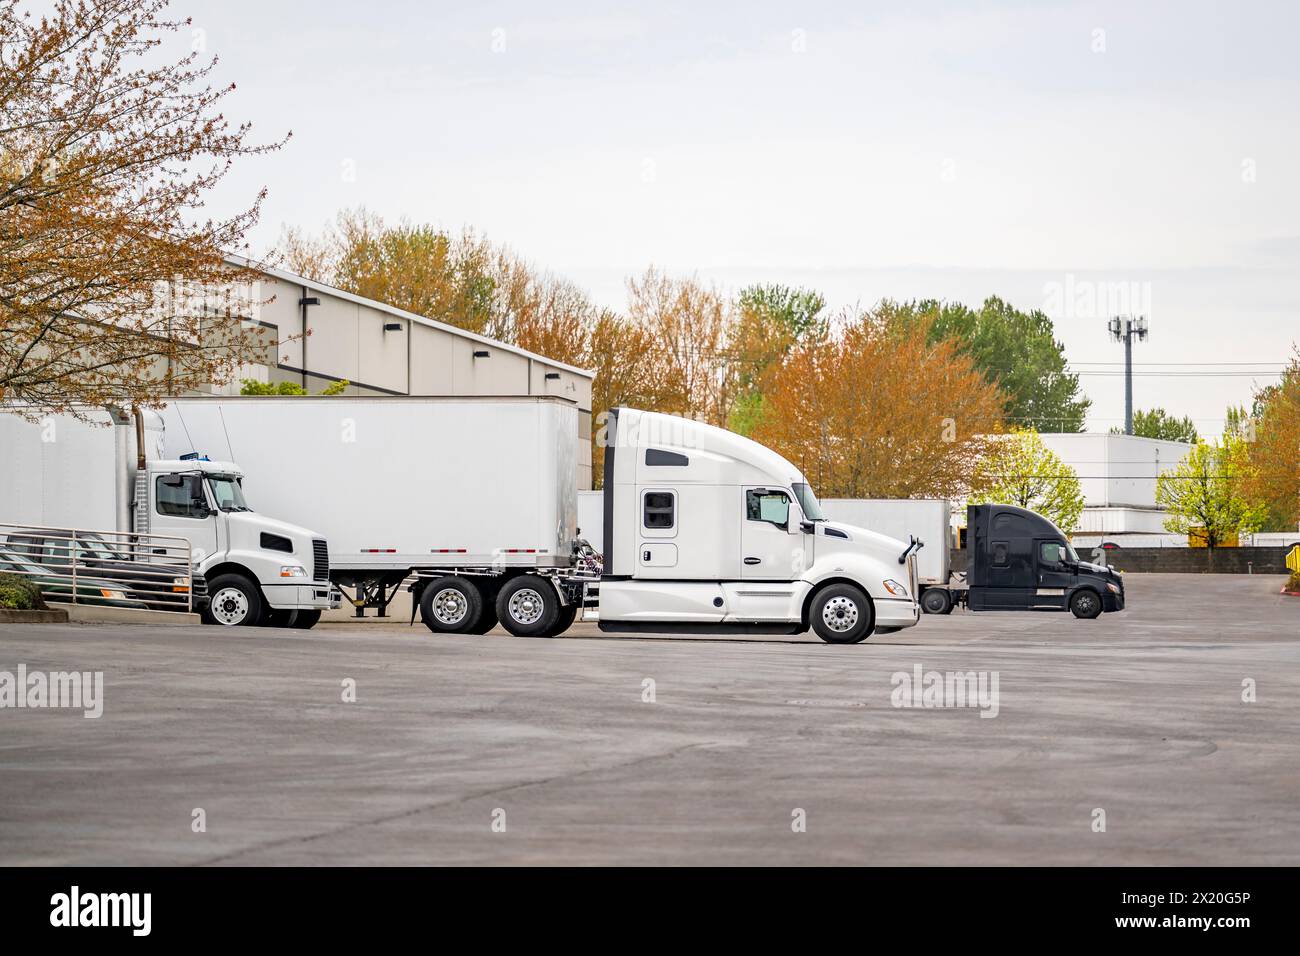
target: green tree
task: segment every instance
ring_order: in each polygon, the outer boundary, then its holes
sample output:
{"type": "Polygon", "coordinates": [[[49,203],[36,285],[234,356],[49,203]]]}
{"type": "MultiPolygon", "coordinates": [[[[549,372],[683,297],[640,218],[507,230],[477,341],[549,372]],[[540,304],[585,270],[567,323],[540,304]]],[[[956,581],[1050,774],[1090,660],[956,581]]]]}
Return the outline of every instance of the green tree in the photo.
{"type": "Polygon", "coordinates": [[[1164,523],[1167,531],[1181,534],[1202,533],[1210,550],[1237,535],[1251,533],[1259,529],[1267,515],[1267,509],[1254,500],[1249,493],[1252,475],[1248,454],[1250,445],[1243,436],[1229,431],[1220,442],[1199,441],[1177,467],[1163,473],[1157,479],[1156,502],[1169,513],[1164,523]]]}
{"type": "Polygon", "coordinates": [[[829,332],[829,322],[825,314],[826,300],[817,291],[776,284],[756,284],[741,290],[736,299],[736,321],[731,337],[730,360],[735,364],[737,392],[728,420],[731,429],[745,435],[751,434],[763,420],[765,412],[765,380],[775,365],[789,354],[793,348],[808,342],[824,340],[829,332]]]}
{"type": "Polygon", "coordinates": [[[1034,430],[1022,429],[1014,431],[995,443],[976,468],[969,502],[1012,504],[1031,510],[1049,519],[1067,535],[1073,534],[1084,507],[1084,499],[1076,472],[1044,445],[1040,435],[1034,430]]]}
{"type": "MultiPolygon", "coordinates": [[[[1159,407],[1149,410],[1135,410],[1133,418],[1133,432],[1135,436],[1194,444],[1198,441],[1199,436],[1190,417],[1176,418],[1159,407]]],[[[1114,434],[1122,434],[1124,429],[1114,426],[1110,431],[1114,434]]]]}
{"type": "Polygon", "coordinates": [[[1091,400],[1081,394],[1079,376],[1068,371],[1062,343],[1055,339],[1052,319],[1041,311],[1023,312],[992,295],[976,310],[961,304],[930,300],[881,304],[899,323],[928,322],[931,342],[952,338],[971,356],[982,373],[1006,393],[1008,423],[1045,432],[1082,432],[1091,400]]]}
{"type": "MultiPolygon", "coordinates": [[[[306,389],[296,383],[288,381],[281,381],[276,383],[262,382],[252,379],[241,379],[241,396],[305,396],[309,394],[306,389]]],[[[325,396],[342,395],[351,383],[346,380],[339,380],[329,384],[318,394],[325,396]]]]}

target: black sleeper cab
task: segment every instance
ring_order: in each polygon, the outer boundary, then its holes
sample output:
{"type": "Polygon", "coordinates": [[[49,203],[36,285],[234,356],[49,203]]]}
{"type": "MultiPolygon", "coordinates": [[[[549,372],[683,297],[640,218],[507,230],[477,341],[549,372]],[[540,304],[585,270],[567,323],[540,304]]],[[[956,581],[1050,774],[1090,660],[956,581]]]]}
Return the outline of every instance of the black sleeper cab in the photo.
{"type": "Polygon", "coordinates": [[[1031,511],[1011,505],[987,504],[968,506],[967,544],[969,551],[967,606],[973,611],[1040,610],[1070,610],[1079,618],[1095,618],[1103,611],[1119,611],[1124,609],[1124,585],[1120,575],[1106,567],[1082,561],[1061,531],[1051,521],[1031,511]]]}

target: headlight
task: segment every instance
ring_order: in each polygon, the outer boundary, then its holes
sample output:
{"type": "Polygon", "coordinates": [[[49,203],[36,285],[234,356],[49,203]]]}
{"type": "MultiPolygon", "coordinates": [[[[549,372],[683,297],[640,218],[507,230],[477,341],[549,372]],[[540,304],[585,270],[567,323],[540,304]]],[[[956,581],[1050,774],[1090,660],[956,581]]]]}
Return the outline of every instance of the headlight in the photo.
{"type": "Polygon", "coordinates": [[[1111,582],[1107,582],[1107,587],[1112,593],[1119,594],[1120,590],[1119,586],[1111,582]]]}
{"type": "Polygon", "coordinates": [[[888,592],[893,595],[902,597],[906,597],[908,593],[906,587],[898,582],[891,579],[883,581],[883,585],[888,592]]]}
{"type": "Polygon", "coordinates": [[[282,566],[280,569],[280,577],[306,577],[307,575],[305,568],[299,565],[293,565],[291,566],[282,566]]]}
{"type": "Polygon", "coordinates": [[[190,591],[189,578],[183,577],[173,578],[172,587],[172,591],[182,593],[190,591]]]}
{"type": "Polygon", "coordinates": [[[126,596],[124,592],[116,590],[104,588],[100,588],[100,592],[103,597],[118,600],[125,600],[126,596]]]}

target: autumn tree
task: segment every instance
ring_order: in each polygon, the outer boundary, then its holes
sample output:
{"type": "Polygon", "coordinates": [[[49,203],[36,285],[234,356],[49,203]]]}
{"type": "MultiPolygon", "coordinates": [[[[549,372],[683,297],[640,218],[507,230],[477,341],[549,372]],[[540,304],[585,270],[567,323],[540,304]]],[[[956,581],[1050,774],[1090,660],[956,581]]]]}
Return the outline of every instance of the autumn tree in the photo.
{"type": "MultiPolygon", "coordinates": [[[[1177,418],[1167,412],[1162,408],[1158,407],[1150,410],[1135,410],[1133,414],[1133,436],[1195,444],[1198,440],[1199,436],[1192,420],[1188,417],[1177,418]]],[[[1114,427],[1109,430],[1114,434],[1123,434],[1124,430],[1118,427],[1114,427]]]]}
{"type": "Polygon", "coordinates": [[[1300,351],[1296,352],[1277,384],[1262,389],[1256,397],[1257,413],[1253,420],[1253,427],[1241,430],[1248,443],[1248,454],[1251,470],[1248,480],[1248,494],[1267,511],[1265,526],[1273,530],[1295,530],[1300,519],[1300,351]]]}
{"type": "Polygon", "coordinates": [[[1077,473],[1045,445],[1040,435],[1031,429],[1016,429],[991,445],[976,470],[970,504],[995,503],[1015,505],[1035,512],[1049,519],[1066,535],[1074,534],[1085,503],[1077,473]]]}
{"type": "Polygon", "coordinates": [[[1173,533],[1202,535],[1210,551],[1240,534],[1247,534],[1258,530],[1266,516],[1266,510],[1251,494],[1252,472],[1249,456],[1249,444],[1243,436],[1229,432],[1218,442],[1199,441],[1178,466],[1158,475],[1156,489],[1156,503],[1167,511],[1165,529],[1173,533]]]}
{"type": "Polygon", "coordinates": [[[0,398],[56,413],[109,403],[151,403],[206,383],[230,381],[242,363],[257,360],[263,346],[259,332],[237,320],[251,308],[243,271],[227,263],[224,253],[238,250],[259,213],[262,195],[231,217],[204,218],[204,202],[237,159],[279,147],[249,143],[249,124],[232,125],[220,108],[231,87],[214,87],[208,79],[216,61],[201,62],[197,53],[170,60],[158,48],[166,37],[188,23],[165,18],[166,0],[54,0],[38,18],[14,0],[0,0],[0,398]]]}
{"type": "Polygon", "coordinates": [[[736,391],[737,366],[730,351],[733,318],[731,302],[717,289],[704,284],[694,277],[675,279],[652,266],[641,277],[628,279],[628,319],[652,337],[661,353],[655,359],[663,363],[661,406],[655,410],[673,412],[725,427],[736,391]]]}
{"type": "Polygon", "coordinates": [[[825,340],[795,347],[772,371],[764,390],[764,414],[752,436],[792,460],[825,497],[888,498],[961,496],[968,490],[977,463],[989,444],[989,436],[1002,431],[1003,398],[952,341],[929,342],[924,324],[898,325],[878,312],[845,315],[825,340]]]}

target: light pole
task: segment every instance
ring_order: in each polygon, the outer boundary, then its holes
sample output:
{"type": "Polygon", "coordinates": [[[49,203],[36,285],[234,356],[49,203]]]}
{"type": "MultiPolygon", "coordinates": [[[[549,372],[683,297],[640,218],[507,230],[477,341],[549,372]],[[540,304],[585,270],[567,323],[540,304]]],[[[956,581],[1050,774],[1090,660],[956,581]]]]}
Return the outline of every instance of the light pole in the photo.
{"type": "Polygon", "coordinates": [[[1123,342],[1125,347],[1125,434],[1133,435],[1132,351],[1133,339],[1144,340],[1147,336],[1147,322],[1144,316],[1135,318],[1116,316],[1109,321],[1109,331],[1113,340],[1123,342]]]}

